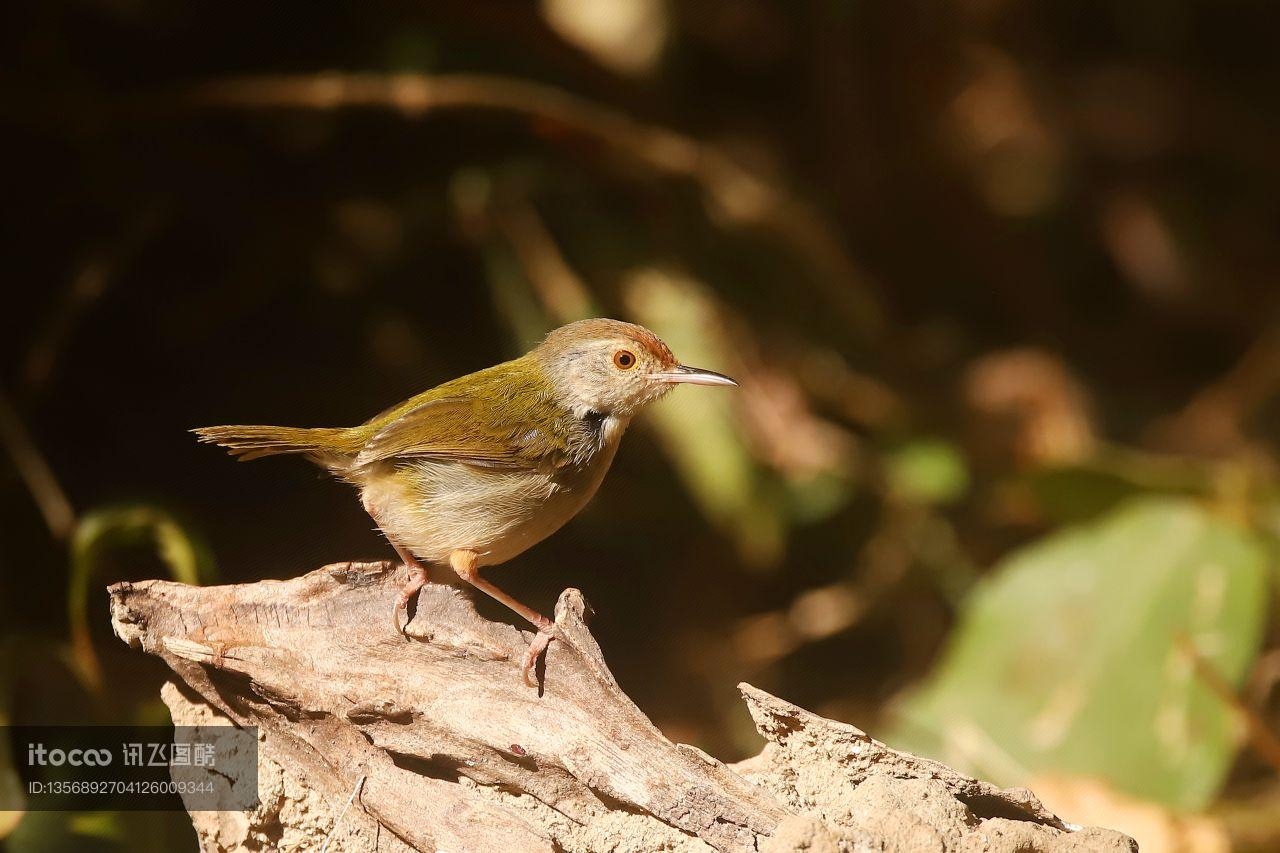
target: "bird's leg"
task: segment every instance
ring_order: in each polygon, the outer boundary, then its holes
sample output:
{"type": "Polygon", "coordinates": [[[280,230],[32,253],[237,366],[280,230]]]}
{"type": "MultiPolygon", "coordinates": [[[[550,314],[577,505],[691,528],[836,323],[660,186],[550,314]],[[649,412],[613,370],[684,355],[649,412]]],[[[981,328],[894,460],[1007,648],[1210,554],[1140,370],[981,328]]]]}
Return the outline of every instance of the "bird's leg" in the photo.
{"type": "Polygon", "coordinates": [[[410,620],[407,618],[402,627],[398,614],[403,607],[408,618],[407,608],[409,603],[429,580],[428,569],[423,565],[407,550],[388,537],[388,540],[406,567],[412,571],[413,575],[409,581],[402,589],[393,607],[392,615],[393,619],[393,624],[397,633],[405,634],[410,620]]]}
{"type": "Polygon", "coordinates": [[[488,581],[479,576],[476,552],[468,550],[457,550],[450,555],[450,564],[459,577],[506,606],[532,623],[539,630],[522,661],[522,677],[527,686],[536,687],[536,682],[531,676],[537,661],[555,635],[555,623],[535,610],[518,601],[488,581]]]}
{"type": "Polygon", "coordinates": [[[410,569],[412,576],[409,581],[402,589],[393,606],[392,615],[394,631],[407,637],[406,631],[410,620],[408,618],[403,626],[400,622],[399,613],[402,608],[407,609],[408,604],[429,580],[428,571],[409,550],[401,546],[384,528],[376,510],[366,497],[362,496],[362,504],[399,557],[406,568],[410,569]]]}

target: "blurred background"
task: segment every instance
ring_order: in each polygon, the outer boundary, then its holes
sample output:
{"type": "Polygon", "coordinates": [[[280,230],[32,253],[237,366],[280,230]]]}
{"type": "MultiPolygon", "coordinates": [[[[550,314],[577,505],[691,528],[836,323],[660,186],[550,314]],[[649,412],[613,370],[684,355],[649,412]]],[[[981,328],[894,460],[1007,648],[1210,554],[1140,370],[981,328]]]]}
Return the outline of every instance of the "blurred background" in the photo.
{"type": "MultiPolygon", "coordinates": [[[[634,426],[601,493],[577,520],[491,577],[545,613],[565,586],[581,587],[598,612],[593,627],[622,686],[669,736],[734,761],[761,747],[734,686],[742,680],[1003,785],[1029,785],[1069,820],[1124,829],[1151,851],[1280,850],[1280,628],[1275,605],[1280,529],[1280,241],[1280,71],[1274,3],[1173,0],[818,2],[611,0],[222,4],[136,0],[18,1],[0,11],[0,120],[6,148],[0,371],[0,719],[18,723],[163,721],[163,668],[110,637],[103,587],[120,579],[168,576],[203,584],[289,577],[334,561],[392,556],[348,489],[294,458],[239,465],[186,432],[213,423],[350,425],[441,381],[521,353],[560,322],[609,315],[652,326],[685,361],[734,375],[739,393],[677,392],[634,426]]],[[[13,851],[194,849],[185,815],[25,813],[5,743],[0,747],[0,841],[13,851]]]]}

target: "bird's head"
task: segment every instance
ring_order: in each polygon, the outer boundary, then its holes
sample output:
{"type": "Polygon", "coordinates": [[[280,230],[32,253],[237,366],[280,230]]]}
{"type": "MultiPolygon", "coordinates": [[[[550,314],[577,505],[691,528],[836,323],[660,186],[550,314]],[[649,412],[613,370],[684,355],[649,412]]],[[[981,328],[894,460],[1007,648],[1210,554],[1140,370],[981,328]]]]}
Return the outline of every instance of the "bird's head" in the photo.
{"type": "Polygon", "coordinates": [[[532,354],[543,366],[548,377],[569,406],[582,414],[591,411],[628,421],[640,408],[664,395],[678,384],[736,386],[733,380],[721,374],[680,364],[665,343],[652,332],[640,326],[611,319],[589,319],[568,324],[551,332],[532,354]]]}

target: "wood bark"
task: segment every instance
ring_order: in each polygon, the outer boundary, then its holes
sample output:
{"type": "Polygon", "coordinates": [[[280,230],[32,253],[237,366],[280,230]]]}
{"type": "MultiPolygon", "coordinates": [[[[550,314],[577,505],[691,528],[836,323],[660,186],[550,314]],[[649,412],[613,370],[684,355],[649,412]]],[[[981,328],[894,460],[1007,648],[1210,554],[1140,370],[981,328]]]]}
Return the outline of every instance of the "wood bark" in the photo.
{"type": "Polygon", "coordinates": [[[251,812],[191,812],[202,848],[211,851],[300,849],[466,852],[551,851],[1038,851],[1136,851],[1131,839],[1108,830],[1071,828],[1024,789],[1001,789],[936,763],[891,749],[849,725],[827,720],[745,684],[740,689],[765,744],[761,755],[731,767],[693,747],[668,741],[619,688],[585,622],[586,603],[577,589],[564,591],[555,609],[559,636],[547,652],[541,689],[527,688],[518,671],[529,634],[479,617],[467,597],[454,587],[429,585],[421,592],[407,640],[392,630],[389,606],[407,576],[402,568],[380,563],[330,565],[293,580],[203,588],[163,581],[116,584],[109,589],[114,630],[129,645],[161,658],[176,676],[161,692],[177,724],[229,722],[258,728],[260,805],[251,812]]]}

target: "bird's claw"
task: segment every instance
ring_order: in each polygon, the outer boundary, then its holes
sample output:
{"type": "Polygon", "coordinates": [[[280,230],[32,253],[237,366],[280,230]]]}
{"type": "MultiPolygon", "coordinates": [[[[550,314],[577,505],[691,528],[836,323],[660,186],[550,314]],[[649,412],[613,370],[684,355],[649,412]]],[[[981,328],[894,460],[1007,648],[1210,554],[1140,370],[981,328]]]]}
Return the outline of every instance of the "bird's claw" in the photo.
{"type": "Polygon", "coordinates": [[[402,625],[400,618],[400,611],[403,604],[398,600],[393,606],[392,614],[393,626],[396,633],[401,635],[407,639],[408,637],[407,632],[408,620],[402,625]]]}
{"type": "Polygon", "coordinates": [[[412,620],[412,615],[409,611],[409,603],[414,600],[427,581],[425,571],[419,566],[406,563],[406,567],[417,573],[401,591],[393,606],[392,613],[393,626],[396,632],[407,640],[412,639],[407,631],[409,625],[412,620]],[[405,610],[405,621],[401,625],[400,616],[401,609],[405,610]]]}
{"type": "Polygon", "coordinates": [[[546,650],[550,642],[557,637],[557,631],[555,623],[549,621],[545,624],[540,626],[523,658],[522,669],[522,676],[525,684],[530,687],[539,687],[535,674],[535,668],[538,660],[546,650]]]}

